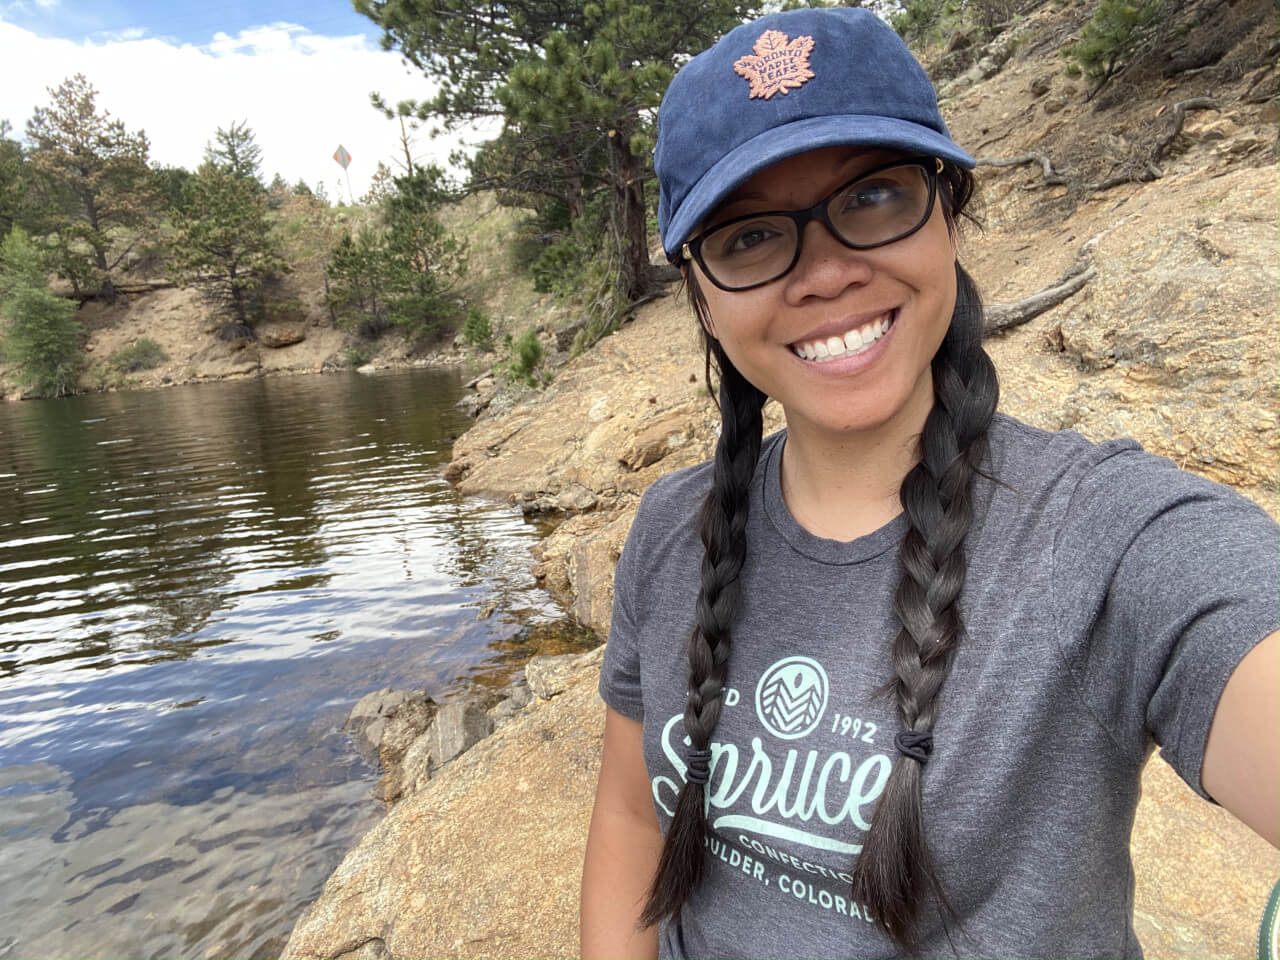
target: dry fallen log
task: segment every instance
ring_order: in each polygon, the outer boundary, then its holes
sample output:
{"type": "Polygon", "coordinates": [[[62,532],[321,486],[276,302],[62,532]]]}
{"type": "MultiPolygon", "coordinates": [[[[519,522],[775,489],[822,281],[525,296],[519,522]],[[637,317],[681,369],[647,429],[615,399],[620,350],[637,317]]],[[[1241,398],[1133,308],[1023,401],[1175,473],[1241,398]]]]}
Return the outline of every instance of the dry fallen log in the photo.
{"type": "Polygon", "coordinates": [[[492,366],[471,379],[464,385],[464,389],[475,389],[479,383],[485,379],[494,376],[494,372],[492,366]]]}
{"type": "Polygon", "coordinates": [[[1024,323],[1068,299],[1086,285],[1097,274],[1093,262],[1093,252],[1102,233],[1082,244],[1073,263],[1052,285],[1012,304],[990,304],[985,308],[984,333],[989,334],[1006,331],[1024,323]]]}
{"type": "Polygon", "coordinates": [[[1159,165],[1159,160],[1181,132],[1188,110],[1219,109],[1219,103],[1211,97],[1196,97],[1174,104],[1173,122],[1169,131],[1155,143],[1147,160],[1136,170],[1132,168],[1127,172],[1107,179],[1099,183],[1085,185],[1083,189],[1090,192],[1101,192],[1123,184],[1151,182],[1164,176],[1164,172],[1159,165]]]}
{"type": "Polygon", "coordinates": [[[1044,185],[1069,185],[1070,181],[1060,173],[1054,170],[1052,162],[1047,156],[1037,152],[1032,152],[1011,158],[977,158],[976,162],[977,166],[988,166],[999,167],[1016,166],[1031,163],[1040,163],[1043,173],[1043,178],[1040,183],[1029,185],[1029,189],[1044,185]]]}
{"type": "Polygon", "coordinates": [[[988,334],[1004,331],[1022,324],[1071,297],[1096,275],[1096,268],[1090,266],[1081,273],[1012,304],[993,304],[986,307],[984,331],[988,334]]]}
{"type": "MultiPolygon", "coordinates": [[[[1158,163],[1181,131],[1188,111],[1220,108],[1219,102],[1210,97],[1196,97],[1175,104],[1173,110],[1173,121],[1170,130],[1155,143],[1147,159],[1127,172],[1106,179],[1100,182],[1080,185],[1081,191],[1089,193],[1102,192],[1123,184],[1151,182],[1164,176],[1164,172],[1158,163]]],[[[1052,159],[1038,152],[1031,152],[1016,157],[1008,158],[994,158],[978,157],[975,163],[979,166],[1006,167],[1034,163],[1040,164],[1043,172],[1042,180],[1033,184],[1026,185],[1025,189],[1035,189],[1042,186],[1059,185],[1074,186],[1073,182],[1054,169],[1052,159]]]]}

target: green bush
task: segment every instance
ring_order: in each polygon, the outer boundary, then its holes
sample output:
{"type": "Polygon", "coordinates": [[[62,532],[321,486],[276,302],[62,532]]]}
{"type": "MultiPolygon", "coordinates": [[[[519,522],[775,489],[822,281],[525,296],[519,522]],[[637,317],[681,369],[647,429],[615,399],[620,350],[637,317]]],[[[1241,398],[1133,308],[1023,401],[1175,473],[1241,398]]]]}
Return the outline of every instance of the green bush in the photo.
{"type": "Polygon", "coordinates": [[[368,363],[372,357],[372,353],[370,349],[362,345],[355,345],[345,349],[343,353],[343,361],[345,365],[350,368],[354,368],[362,366],[368,363]]]}
{"type": "Polygon", "coordinates": [[[1093,16],[1083,29],[1079,40],[1068,48],[1068,53],[1089,80],[1095,84],[1094,93],[1101,89],[1132,57],[1135,52],[1151,38],[1161,21],[1163,0],[1101,0],[1093,16]]]}
{"type": "Polygon", "coordinates": [[[936,40],[941,36],[943,19],[954,14],[953,4],[942,0],[903,0],[900,12],[889,15],[889,22],[896,32],[909,44],[927,44],[936,40]]]}
{"type": "Polygon", "coordinates": [[[462,330],[463,336],[466,342],[477,349],[484,351],[492,351],[494,344],[492,327],[488,317],[478,308],[472,307],[468,311],[462,330]]]}
{"type": "Polygon", "coordinates": [[[538,386],[535,374],[544,354],[543,348],[535,327],[529,327],[526,331],[513,341],[511,357],[507,367],[507,372],[511,379],[523,381],[530,386],[538,386]]]}
{"type": "Polygon", "coordinates": [[[39,251],[22,227],[14,226],[0,246],[0,320],[3,324],[1,346],[6,360],[17,367],[19,378],[39,396],[56,397],[73,393],[83,361],[80,340],[83,330],[75,315],[75,303],[48,292],[39,251]]]}
{"type": "Polygon", "coordinates": [[[113,369],[122,374],[128,374],[153,369],[168,358],[160,345],[150,338],[142,338],[132,345],[117,351],[110,356],[108,363],[113,369]]]}
{"type": "Polygon", "coordinates": [[[545,246],[529,269],[537,292],[571,296],[576,292],[580,272],[592,255],[592,251],[582,245],[572,236],[545,246]]]}

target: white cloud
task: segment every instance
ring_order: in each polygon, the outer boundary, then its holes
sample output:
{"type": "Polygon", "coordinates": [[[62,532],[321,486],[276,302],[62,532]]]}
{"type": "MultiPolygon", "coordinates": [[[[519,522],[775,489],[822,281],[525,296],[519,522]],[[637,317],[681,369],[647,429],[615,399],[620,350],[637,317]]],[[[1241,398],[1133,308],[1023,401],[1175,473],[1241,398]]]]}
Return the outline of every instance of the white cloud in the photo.
{"type": "MultiPolygon", "coordinates": [[[[144,129],[150,139],[152,162],[196,168],[216,127],[247,120],[262,148],[264,176],[278,171],[290,181],[322,182],[334,198],[343,172],[331,157],[340,142],[351,153],[350,184],[356,199],[364,193],[379,159],[390,164],[401,155],[398,124],[386,119],[369,105],[369,91],[379,91],[389,103],[430,96],[432,90],[420,72],[405,66],[398,55],[380,50],[364,36],[323,36],[295,25],[279,23],[247,29],[234,36],[218,33],[209,44],[199,46],[139,35],[133,31],[94,43],[42,37],[0,20],[0,63],[5,64],[6,81],[0,88],[0,119],[8,119],[20,135],[33,108],[49,103],[48,90],[75,73],[83,73],[99,92],[98,104],[133,130],[144,129]]],[[[416,143],[416,159],[443,162],[460,141],[456,137],[431,141],[421,132],[416,143]]]]}

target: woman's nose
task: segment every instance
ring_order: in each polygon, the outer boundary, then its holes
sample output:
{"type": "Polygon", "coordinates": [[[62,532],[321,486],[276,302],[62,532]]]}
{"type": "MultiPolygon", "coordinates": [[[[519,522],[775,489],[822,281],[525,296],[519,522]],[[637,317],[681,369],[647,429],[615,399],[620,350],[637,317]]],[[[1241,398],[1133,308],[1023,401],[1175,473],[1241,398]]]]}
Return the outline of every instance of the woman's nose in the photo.
{"type": "Polygon", "coordinates": [[[788,297],[797,301],[812,296],[828,299],[836,297],[851,285],[862,285],[870,281],[873,273],[867,251],[854,250],[840,242],[820,220],[814,219],[807,224],[801,237],[799,259],[787,278],[788,297]]]}

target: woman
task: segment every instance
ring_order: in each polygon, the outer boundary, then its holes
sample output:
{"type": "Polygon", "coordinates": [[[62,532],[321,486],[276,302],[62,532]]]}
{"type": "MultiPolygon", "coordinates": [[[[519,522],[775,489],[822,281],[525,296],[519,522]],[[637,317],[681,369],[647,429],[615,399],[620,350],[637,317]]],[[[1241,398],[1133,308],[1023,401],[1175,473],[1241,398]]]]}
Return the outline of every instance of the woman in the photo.
{"type": "Polygon", "coordinates": [[[1120,440],[1094,446],[1073,433],[1047,434],[996,412],[996,372],[981,346],[982,305],[956,258],[955,227],[971,195],[973,160],[951,140],[927,77],[894,33],[870,13],[857,10],[794,10],[739,27],[680,71],[662,103],[656,158],[664,248],[681,266],[719,378],[722,428],[714,462],[662,478],[644,497],[617,572],[612,628],[599,687],[608,708],[602,765],[583,878],[583,955],[620,956],[1137,956],[1129,841],[1142,767],[1154,741],[1193,789],[1228,808],[1274,844],[1280,842],[1280,605],[1276,526],[1256,505],[1120,440]],[[762,441],[760,406],[770,396],[784,408],[787,430],[762,441]]]}

